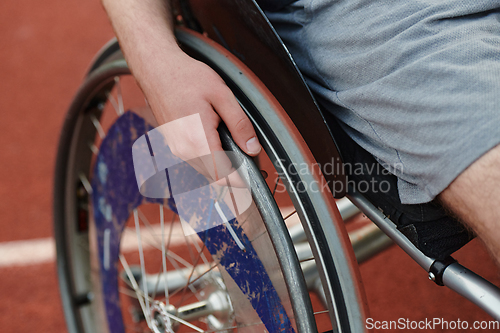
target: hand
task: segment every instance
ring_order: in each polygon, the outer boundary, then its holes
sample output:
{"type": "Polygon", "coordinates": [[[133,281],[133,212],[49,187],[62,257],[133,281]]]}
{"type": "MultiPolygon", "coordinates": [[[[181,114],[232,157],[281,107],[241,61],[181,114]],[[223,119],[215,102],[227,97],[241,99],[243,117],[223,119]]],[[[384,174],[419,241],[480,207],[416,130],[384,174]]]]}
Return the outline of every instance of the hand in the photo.
{"type": "Polygon", "coordinates": [[[164,126],[169,130],[162,131],[173,154],[192,165],[197,171],[216,181],[218,185],[227,185],[224,176],[229,175],[230,186],[245,186],[234,171],[229,160],[223,152],[217,128],[223,120],[237,145],[247,154],[254,156],[260,152],[261,148],[252,125],[231,91],[217,73],[206,65],[190,57],[181,51],[174,52],[170,52],[164,60],[142,65],[141,76],[137,78],[145,94],[157,121],[161,125],[172,122],[172,126],[164,126]]]}
{"type": "MultiPolygon", "coordinates": [[[[168,0],[102,0],[115,31],[129,66],[147,98],[157,121],[161,125],[177,120],[181,122],[189,116],[199,114],[200,125],[193,128],[193,124],[188,122],[179,126],[171,126],[166,134],[167,142],[175,155],[188,162],[200,172],[218,181],[221,186],[226,183],[219,174],[226,174],[231,165],[229,159],[222,154],[221,158],[217,157],[222,150],[217,128],[221,120],[226,124],[236,144],[247,154],[254,156],[260,152],[261,148],[251,123],[241,108],[230,90],[219,76],[208,66],[189,57],[177,45],[173,31],[172,15],[168,0]],[[198,158],[211,153],[212,158],[198,158]]],[[[232,178],[240,179],[234,171],[232,178]]]]}

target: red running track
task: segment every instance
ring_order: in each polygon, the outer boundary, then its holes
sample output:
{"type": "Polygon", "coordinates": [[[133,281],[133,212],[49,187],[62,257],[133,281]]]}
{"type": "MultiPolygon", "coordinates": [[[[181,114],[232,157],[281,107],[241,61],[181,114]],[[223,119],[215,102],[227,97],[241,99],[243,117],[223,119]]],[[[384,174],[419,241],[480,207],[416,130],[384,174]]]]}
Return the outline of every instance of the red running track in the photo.
{"type": "MultiPolygon", "coordinates": [[[[99,1],[54,1],[3,0],[0,4],[0,132],[1,139],[0,158],[0,242],[52,237],[51,197],[56,146],[65,111],[82,78],[93,55],[113,34],[99,1]]],[[[426,273],[396,248],[392,248],[360,267],[374,320],[395,320],[402,318],[416,321],[441,317],[446,321],[467,320],[471,324],[477,320],[491,320],[488,316],[469,302],[445,288],[438,287],[426,279],[426,273]]],[[[0,332],[66,332],[57,284],[55,264],[50,262],[26,266],[10,266],[0,268],[0,332]]],[[[456,254],[456,258],[463,264],[500,286],[498,271],[479,242],[474,241],[456,254]]],[[[461,330],[435,330],[432,332],[456,332],[461,330]]]]}

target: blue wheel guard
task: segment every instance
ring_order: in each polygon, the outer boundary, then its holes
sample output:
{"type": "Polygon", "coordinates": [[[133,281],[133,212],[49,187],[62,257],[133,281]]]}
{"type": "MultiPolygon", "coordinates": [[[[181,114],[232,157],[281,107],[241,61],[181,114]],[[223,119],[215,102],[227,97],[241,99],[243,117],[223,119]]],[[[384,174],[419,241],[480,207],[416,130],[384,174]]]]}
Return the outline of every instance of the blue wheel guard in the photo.
{"type": "MultiPolygon", "coordinates": [[[[221,216],[214,208],[217,197],[210,189],[209,183],[205,177],[197,172],[188,164],[179,160],[163,174],[168,184],[168,190],[173,196],[150,198],[142,195],[144,188],[139,189],[132,151],[135,142],[140,138],[146,138],[148,144],[143,147],[147,153],[152,155],[151,146],[146,134],[154,129],[140,117],[129,110],[117,119],[102,142],[94,167],[92,178],[92,200],[102,285],[107,319],[110,332],[118,333],[125,332],[118,292],[118,263],[121,235],[128,219],[134,209],[145,203],[155,203],[162,204],[175,213],[185,217],[194,216],[205,225],[211,226],[195,230],[217,263],[224,268],[247,298],[269,332],[294,332],[292,324],[266,271],[251,243],[231,211],[222,201],[219,206],[228,221],[221,221],[221,216]],[[174,177],[182,181],[171,181],[174,177]],[[189,191],[191,195],[183,195],[189,191]],[[195,198],[193,191],[198,194],[195,198]]],[[[176,157],[171,154],[170,158],[175,161],[176,157]]]]}

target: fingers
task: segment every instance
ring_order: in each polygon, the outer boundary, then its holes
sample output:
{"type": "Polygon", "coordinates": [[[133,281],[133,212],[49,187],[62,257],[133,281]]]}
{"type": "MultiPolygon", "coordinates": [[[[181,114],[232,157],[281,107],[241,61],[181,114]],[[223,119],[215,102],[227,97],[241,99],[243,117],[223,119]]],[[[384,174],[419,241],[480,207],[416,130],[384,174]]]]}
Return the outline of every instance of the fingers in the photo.
{"type": "Polygon", "coordinates": [[[209,67],[186,56],[178,61],[185,62],[179,67],[183,74],[178,76],[180,78],[175,85],[165,84],[155,85],[155,89],[162,89],[169,92],[169,94],[151,94],[150,101],[158,122],[167,125],[163,133],[173,154],[192,165],[198,172],[221,185],[244,186],[243,182],[232,165],[229,159],[223,152],[217,127],[222,119],[227,126],[236,144],[246,153],[253,156],[257,155],[261,150],[261,146],[251,123],[229,88],[225,84],[223,80],[209,67]],[[212,156],[211,159],[201,158],[203,156],[212,156]]]}
{"type": "Polygon", "coordinates": [[[206,170],[209,170],[213,180],[215,180],[217,185],[224,186],[245,187],[245,184],[232,164],[225,151],[223,151],[219,133],[217,130],[218,125],[207,126],[206,135],[211,152],[211,159],[204,159],[206,170]]]}
{"type": "Polygon", "coordinates": [[[251,122],[244,112],[231,91],[227,86],[222,87],[211,98],[210,102],[216,111],[222,119],[228,128],[231,134],[233,139],[242,150],[249,155],[254,156],[258,155],[261,150],[261,146],[257,138],[255,131],[251,122]]]}
{"type": "MultiPolygon", "coordinates": [[[[187,116],[165,124],[157,128],[155,131],[160,134],[164,142],[168,144],[172,153],[190,165],[199,173],[205,176],[211,183],[215,182],[221,186],[225,186],[229,185],[241,187],[245,185],[234,168],[230,160],[222,148],[220,138],[217,129],[220,119],[214,112],[210,105],[206,102],[206,107],[200,108],[201,114],[195,114],[187,116]]],[[[154,141],[162,141],[159,138],[154,141]]]]}

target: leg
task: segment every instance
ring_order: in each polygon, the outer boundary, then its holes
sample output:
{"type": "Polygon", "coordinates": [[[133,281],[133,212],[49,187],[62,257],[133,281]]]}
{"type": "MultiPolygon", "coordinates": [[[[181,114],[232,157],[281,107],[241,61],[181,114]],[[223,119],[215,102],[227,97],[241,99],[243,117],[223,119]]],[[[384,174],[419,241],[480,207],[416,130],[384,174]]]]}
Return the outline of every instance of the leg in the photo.
{"type": "Polygon", "coordinates": [[[500,208],[499,204],[500,192],[500,144],[472,164],[459,176],[441,193],[439,197],[442,202],[469,227],[473,229],[484,243],[498,264],[500,265],[500,208]]]}

